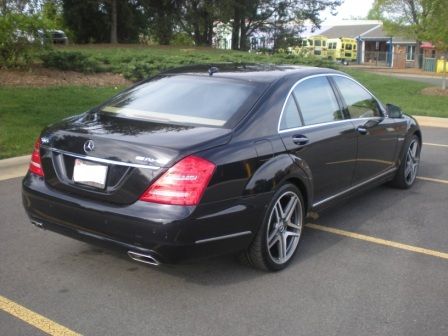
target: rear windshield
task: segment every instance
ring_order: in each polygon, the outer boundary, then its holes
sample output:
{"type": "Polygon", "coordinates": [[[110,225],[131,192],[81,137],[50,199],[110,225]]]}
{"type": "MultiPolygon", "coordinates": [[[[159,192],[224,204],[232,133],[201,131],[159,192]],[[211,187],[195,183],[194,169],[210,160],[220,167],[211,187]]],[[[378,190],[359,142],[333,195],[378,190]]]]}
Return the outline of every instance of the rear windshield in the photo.
{"type": "Polygon", "coordinates": [[[125,117],[143,119],[158,122],[162,122],[186,124],[196,124],[219,127],[223,127],[242,110],[249,110],[259,95],[257,87],[254,83],[213,77],[203,77],[183,75],[158,77],[135,87],[118,95],[101,108],[101,112],[112,113],[125,117]]]}

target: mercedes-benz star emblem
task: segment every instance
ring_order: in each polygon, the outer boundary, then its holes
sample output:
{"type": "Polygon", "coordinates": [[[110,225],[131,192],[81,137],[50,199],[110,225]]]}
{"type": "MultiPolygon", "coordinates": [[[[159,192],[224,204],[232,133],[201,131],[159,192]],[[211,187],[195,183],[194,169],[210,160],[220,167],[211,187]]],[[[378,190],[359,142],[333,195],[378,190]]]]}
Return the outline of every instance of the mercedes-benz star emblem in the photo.
{"type": "Polygon", "coordinates": [[[83,147],[85,152],[88,153],[93,151],[95,146],[93,140],[89,140],[85,142],[83,147]]]}

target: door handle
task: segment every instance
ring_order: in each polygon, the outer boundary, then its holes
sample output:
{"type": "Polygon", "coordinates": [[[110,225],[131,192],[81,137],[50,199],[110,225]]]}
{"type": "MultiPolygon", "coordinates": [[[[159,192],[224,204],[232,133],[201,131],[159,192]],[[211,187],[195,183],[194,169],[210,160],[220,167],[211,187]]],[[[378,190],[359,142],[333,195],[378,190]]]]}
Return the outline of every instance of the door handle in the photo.
{"type": "Polygon", "coordinates": [[[302,135],[296,135],[292,137],[293,142],[297,145],[302,146],[303,146],[309,143],[309,139],[306,136],[302,135]]]}
{"type": "Polygon", "coordinates": [[[362,126],[358,126],[356,129],[358,133],[362,135],[366,135],[368,132],[366,127],[362,126]]]}

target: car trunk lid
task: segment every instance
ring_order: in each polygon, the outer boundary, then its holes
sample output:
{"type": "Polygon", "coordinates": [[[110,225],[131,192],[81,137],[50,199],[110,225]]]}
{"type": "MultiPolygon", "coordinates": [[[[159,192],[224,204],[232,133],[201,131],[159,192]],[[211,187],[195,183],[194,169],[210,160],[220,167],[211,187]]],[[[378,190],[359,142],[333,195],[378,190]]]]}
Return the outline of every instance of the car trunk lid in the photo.
{"type": "Polygon", "coordinates": [[[169,167],[182,158],[193,153],[227,143],[231,137],[231,130],[222,128],[168,124],[136,120],[94,113],[88,113],[69,119],[50,127],[42,134],[41,143],[42,164],[46,181],[52,188],[92,199],[120,204],[129,204],[135,202],[154,180],[169,167]]]}

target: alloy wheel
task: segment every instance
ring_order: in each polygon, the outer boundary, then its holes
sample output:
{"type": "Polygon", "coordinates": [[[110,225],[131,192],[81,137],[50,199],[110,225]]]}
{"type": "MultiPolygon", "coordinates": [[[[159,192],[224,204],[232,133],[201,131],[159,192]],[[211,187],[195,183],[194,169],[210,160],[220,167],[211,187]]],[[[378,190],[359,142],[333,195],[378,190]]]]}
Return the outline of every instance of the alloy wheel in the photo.
{"type": "Polygon", "coordinates": [[[301,235],[302,229],[302,207],[298,196],[293,191],[287,191],[278,198],[270,214],[269,218],[267,234],[267,242],[268,252],[271,260],[277,264],[284,264],[291,258],[295,251],[301,235]]]}
{"type": "Polygon", "coordinates": [[[414,181],[416,177],[418,169],[420,157],[419,159],[419,144],[417,139],[413,139],[409,146],[406,157],[405,170],[404,177],[405,175],[405,180],[408,185],[411,185],[414,181]]]}

